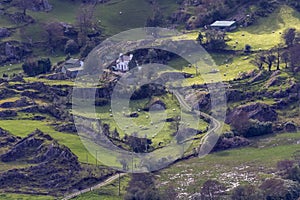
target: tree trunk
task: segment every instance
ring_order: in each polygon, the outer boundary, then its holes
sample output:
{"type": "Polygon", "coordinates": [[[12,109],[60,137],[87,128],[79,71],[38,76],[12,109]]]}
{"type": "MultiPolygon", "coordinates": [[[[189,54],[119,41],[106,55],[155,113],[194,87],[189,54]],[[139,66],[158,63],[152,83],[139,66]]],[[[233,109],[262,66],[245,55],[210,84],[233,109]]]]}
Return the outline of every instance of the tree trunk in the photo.
{"type": "Polygon", "coordinates": [[[272,65],[272,63],[271,63],[267,65],[269,66],[268,67],[269,71],[271,71],[272,65]]]}

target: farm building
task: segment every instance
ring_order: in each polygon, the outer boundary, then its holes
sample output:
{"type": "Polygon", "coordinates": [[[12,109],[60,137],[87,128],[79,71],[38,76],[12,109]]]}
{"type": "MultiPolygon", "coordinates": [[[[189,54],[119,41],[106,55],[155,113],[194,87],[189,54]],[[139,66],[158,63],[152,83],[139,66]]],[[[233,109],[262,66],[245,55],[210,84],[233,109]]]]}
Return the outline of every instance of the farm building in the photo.
{"type": "Polygon", "coordinates": [[[122,54],[121,53],[119,57],[116,61],[116,66],[113,66],[113,69],[118,71],[125,72],[129,70],[129,63],[132,61],[133,55],[131,54],[128,56],[122,54]]]}
{"type": "Polygon", "coordinates": [[[77,76],[78,72],[83,70],[83,65],[84,63],[78,59],[70,58],[72,59],[67,60],[63,66],[62,69],[62,71],[65,75],[66,74],[67,77],[71,78],[75,78],[77,76]]]}
{"type": "Polygon", "coordinates": [[[210,25],[211,28],[219,30],[227,31],[231,31],[237,28],[237,24],[236,21],[215,21],[214,23],[210,25]]]}

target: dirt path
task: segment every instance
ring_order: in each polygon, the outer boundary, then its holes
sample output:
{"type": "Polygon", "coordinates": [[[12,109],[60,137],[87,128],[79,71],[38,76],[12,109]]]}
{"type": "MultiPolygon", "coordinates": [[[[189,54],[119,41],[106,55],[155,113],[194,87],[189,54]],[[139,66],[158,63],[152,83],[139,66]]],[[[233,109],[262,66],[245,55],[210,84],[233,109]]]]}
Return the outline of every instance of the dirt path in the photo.
{"type": "MultiPolygon", "coordinates": [[[[63,198],[62,200],[67,200],[72,199],[82,194],[98,189],[111,183],[117,179],[118,179],[119,175],[120,174],[116,174],[116,175],[110,177],[104,181],[92,187],[76,192],[69,195],[63,198]]],[[[121,173],[120,176],[121,177],[127,174],[125,173],[121,173]]]]}
{"type": "MultiPolygon", "coordinates": [[[[205,134],[206,136],[213,132],[217,132],[222,126],[221,122],[220,122],[216,119],[210,115],[206,114],[206,113],[194,110],[195,113],[211,120],[211,127],[209,131],[205,134]]],[[[181,106],[182,106],[187,110],[192,111],[192,108],[188,105],[184,99],[184,98],[178,91],[174,90],[173,93],[177,98],[181,106]]],[[[200,143],[199,149],[206,138],[207,137],[203,137],[200,143]]]]}

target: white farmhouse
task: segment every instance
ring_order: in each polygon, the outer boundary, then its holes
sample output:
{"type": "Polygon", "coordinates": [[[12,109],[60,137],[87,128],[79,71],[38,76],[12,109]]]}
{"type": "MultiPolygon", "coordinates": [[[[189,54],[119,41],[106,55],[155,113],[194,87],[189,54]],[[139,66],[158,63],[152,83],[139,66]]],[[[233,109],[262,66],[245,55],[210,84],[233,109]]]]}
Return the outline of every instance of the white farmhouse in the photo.
{"type": "Polygon", "coordinates": [[[133,55],[131,54],[128,56],[122,54],[121,53],[119,57],[116,61],[116,66],[113,66],[114,69],[118,71],[124,72],[129,71],[129,64],[133,57],[133,55]]]}

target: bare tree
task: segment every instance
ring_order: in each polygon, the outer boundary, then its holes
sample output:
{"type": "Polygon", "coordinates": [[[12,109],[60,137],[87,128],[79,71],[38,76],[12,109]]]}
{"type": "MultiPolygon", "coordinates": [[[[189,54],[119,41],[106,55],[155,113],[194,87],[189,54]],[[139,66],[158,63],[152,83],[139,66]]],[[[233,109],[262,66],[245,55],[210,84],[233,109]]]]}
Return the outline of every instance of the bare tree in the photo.
{"type": "Polygon", "coordinates": [[[32,5],[32,1],[24,0],[14,0],[13,3],[15,6],[22,10],[23,10],[23,14],[26,15],[27,8],[28,10],[32,5]]]}
{"type": "Polygon", "coordinates": [[[276,52],[276,69],[279,70],[280,70],[280,61],[282,60],[282,56],[281,49],[283,49],[283,45],[280,45],[280,44],[276,46],[272,51],[276,52]]]}
{"type": "Polygon", "coordinates": [[[274,55],[272,50],[271,50],[267,52],[262,56],[262,61],[268,65],[268,70],[271,71],[273,65],[276,60],[276,56],[274,55]]]}
{"type": "Polygon", "coordinates": [[[263,63],[264,65],[263,59],[264,59],[262,55],[261,54],[257,54],[253,60],[252,59],[250,63],[258,67],[259,70],[262,70],[263,68],[263,63]]]}
{"type": "Polygon", "coordinates": [[[56,48],[61,45],[64,46],[61,43],[61,39],[63,38],[64,34],[63,30],[63,26],[58,22],[50,22],[46,24],[45,27],[44,27],[47,34],[47,39],[48,47],[50,47],[52,52],[55,51],[56,48]]]}
{"type": "Polygon", "coordinates": [[[95,4],[89,4],[87,5],[81,6],[81,8],[80,8],[76,18],[76,23],[79,29],[79,33],[78,38],[80,42],[80,45],[82,45],[86,44],[86,41],[89,33],[93,31],[94,28],[95,30],[94,16],[95,8],[95,4]]]}
{"type": "Polygon", "coordinates": [[[290,55],[289,51],[284,51],[281,56],[282,60],[285,64],[285,68],[289,67],[288,66],[289,61],[290,63],[290,55]]]}

